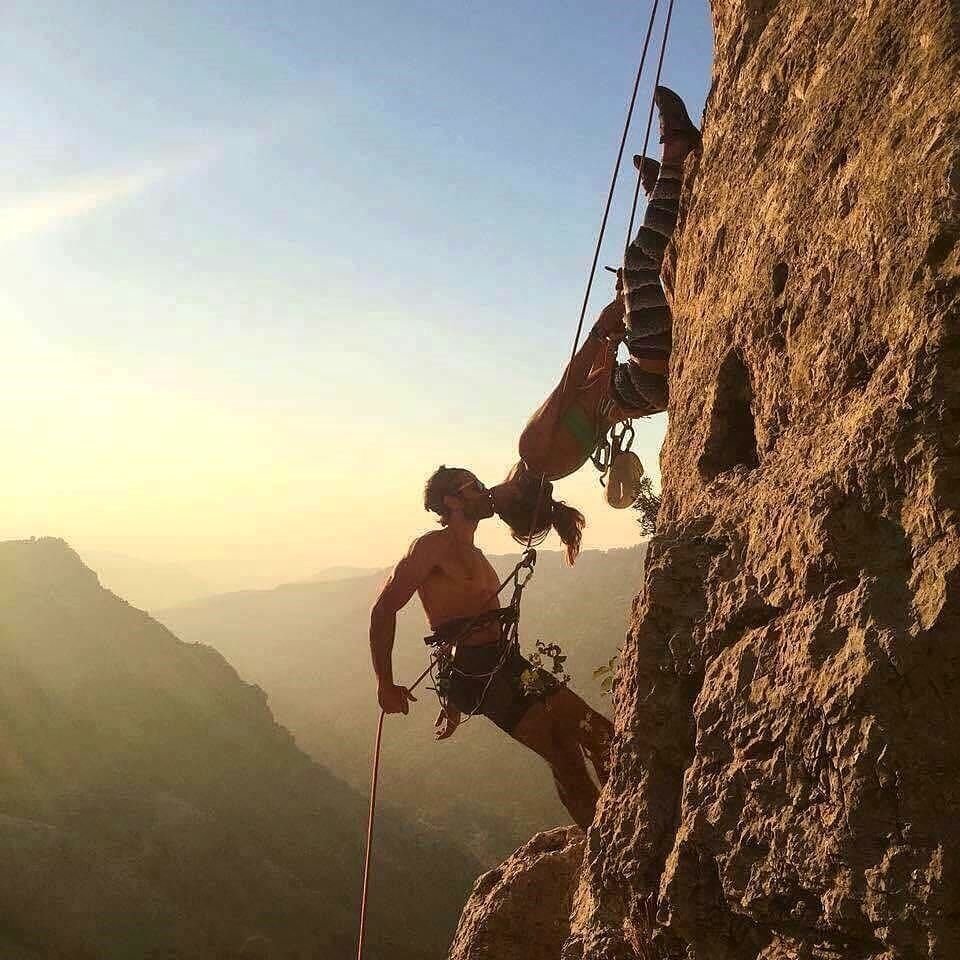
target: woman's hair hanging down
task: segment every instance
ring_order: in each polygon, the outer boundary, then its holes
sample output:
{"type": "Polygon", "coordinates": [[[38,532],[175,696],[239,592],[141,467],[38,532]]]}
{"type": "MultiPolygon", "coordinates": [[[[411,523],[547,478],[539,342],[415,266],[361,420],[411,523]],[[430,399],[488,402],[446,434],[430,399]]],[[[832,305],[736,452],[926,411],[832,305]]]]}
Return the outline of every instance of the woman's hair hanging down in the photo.
{"type": "Polygon", "coordinates": [[[534,546],[541,544],[552,529],[556,531],[566,549],[566,561],[572,565],[575,561],[580,550],[585,518],[580,511],[552,497],[553,486],[549,481],[543,480],[541,489],[541,478],[531,473],[521,460],[509,473],[506,482],[515,486],[519,492],[499,509],[498,514],[510,528],[513,539],[525,546],[529,542],[534,546]]]}

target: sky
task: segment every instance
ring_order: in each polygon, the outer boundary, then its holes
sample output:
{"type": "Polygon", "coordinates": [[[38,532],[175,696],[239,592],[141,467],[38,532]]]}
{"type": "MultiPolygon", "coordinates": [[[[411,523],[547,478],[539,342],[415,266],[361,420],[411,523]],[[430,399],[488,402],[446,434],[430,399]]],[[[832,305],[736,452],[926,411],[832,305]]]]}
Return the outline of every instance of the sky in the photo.
{"type": "MultiPolygon", "coordinates": [[[[421,503],[424,479],[439,463],[467,466],[492,484],[515,462],[518,432],[559,378],[569,353],[650,7],[645,4],[378,0],[226,3],[195,0],[7,2],[0,41],[0,85],[6,140],[0,155],[0,366],[1,538],[60,535],[79,550],[106,550],[186,568],[224,588],[301,578],[332,564],[379,566],[398,560],[413,538],[434,525],[421,503]]],[[[662,80],[682,94],[696,123],[709,85],[712,34],[705,0],[680,0],[675,9],[662,80]]],[[[634,544],[640,535],[632,515],[606,508],[595,472],[587,466],[555,492],[587,513],[586,547],[634,544]]],[[[629,219],[633,171],[623,170],[600,263],[618,263],[629,219]]],[[[638,422],[635,449],[655,479],[666,416],[638,422]]],[[[628,151],[640,152],[656,58],[649,57],[628,151]]],[[[495,521],[485,523],[477,543],[492,553],[516,548],[495,521]]],[[[610,274],[598,275],[587,324],[611,295],[610,274]]]]}

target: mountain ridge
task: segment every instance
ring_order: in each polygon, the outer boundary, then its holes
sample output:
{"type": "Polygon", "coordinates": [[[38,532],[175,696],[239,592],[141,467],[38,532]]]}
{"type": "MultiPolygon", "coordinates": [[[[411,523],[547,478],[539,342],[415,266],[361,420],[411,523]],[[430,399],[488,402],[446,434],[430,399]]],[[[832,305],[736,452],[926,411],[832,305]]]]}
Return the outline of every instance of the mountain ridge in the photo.
{"type": "MultiPolygon", "coordinates": [[[[168,628],[104,588],[75,551],[59,538],[0,542],[0,848],[11,882],[0,881],[0,914],[5,918],[4,935],[24,957],[119,958],[161,955],[188,958],[236,956],[250,937],[266,938],[275,951],[341,954],[353,948],[366,798],[305,755],[271,712],[263,689],[245,681],[220,653],[208,646],[182,641],[168,628]]],[[[378,827],[378,881],[371,906],[370,959],[436,960],[443,953],[456,918],[455,890],[467,891],[479,865],[462,850],[385,810],[378,827]],[[437,890],[407,867],[426,851],[443,881],[437,890]],[[417,932],[413,944],[402,942],[405,928],[417,932]]]]}

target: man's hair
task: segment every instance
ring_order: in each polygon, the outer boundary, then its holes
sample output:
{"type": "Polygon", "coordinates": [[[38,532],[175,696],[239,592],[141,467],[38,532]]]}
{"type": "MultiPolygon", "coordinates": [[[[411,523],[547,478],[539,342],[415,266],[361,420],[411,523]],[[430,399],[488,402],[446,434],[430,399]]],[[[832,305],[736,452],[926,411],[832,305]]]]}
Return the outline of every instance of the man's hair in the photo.
{"type": "Polygon", "coordinates": [[[448,518],[448,509],[444,502],[445,497],[454,494],[463,473],[468,472],[465,468],[449,467],[442,465],[427,479],[424,490],[424,506],[426,510],[431,511],[439,515],[441,524],[446,525],[448,518]]]}

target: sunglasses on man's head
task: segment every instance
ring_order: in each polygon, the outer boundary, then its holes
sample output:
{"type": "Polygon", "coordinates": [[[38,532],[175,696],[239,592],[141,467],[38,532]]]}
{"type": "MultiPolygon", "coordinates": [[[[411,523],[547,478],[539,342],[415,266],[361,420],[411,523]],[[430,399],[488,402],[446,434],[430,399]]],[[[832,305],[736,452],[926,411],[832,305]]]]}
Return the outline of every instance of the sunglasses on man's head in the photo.
{"type": "Polygon", "coordinates": [[[469,488],[474,487],[481,493],[487,493],[487,488],[476,478],[472,478],[454,490],[454,495],[458,495],[469,488]]]}

